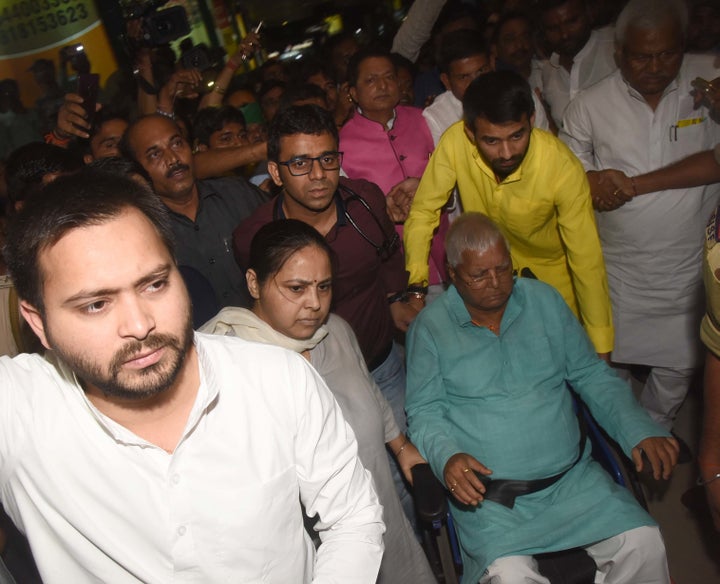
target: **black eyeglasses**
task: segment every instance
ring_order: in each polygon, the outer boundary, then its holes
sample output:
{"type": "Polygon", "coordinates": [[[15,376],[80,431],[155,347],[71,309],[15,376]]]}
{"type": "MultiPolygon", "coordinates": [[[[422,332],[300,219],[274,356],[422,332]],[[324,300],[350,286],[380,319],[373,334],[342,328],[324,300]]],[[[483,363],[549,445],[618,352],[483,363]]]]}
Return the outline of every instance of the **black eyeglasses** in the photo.
{"type": "Polygon", "coordinates": [[[287,161],[278,162],[278,164],[286,166],[292,176],[301,176],[309,174],[313,168],[313,164],[316,160],[324,171],[331,171],[338,170],[342,164],[343,152],[333,151],[335,152],[326,152],[317,157],[306,157],[308,156],[297,157],[287,161]]]}

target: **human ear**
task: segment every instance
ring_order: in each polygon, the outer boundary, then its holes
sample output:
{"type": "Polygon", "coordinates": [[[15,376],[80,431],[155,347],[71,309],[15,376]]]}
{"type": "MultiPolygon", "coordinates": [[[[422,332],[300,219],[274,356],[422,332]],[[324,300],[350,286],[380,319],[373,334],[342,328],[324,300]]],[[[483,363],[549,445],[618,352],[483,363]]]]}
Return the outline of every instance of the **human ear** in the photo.
{"type": "Polygon", "coordinates": [[[52,348],[49,343],[45,331],[45,324],[42,315],[39,310],[26,301],[25,300],[21,300],[19,305],[21,314],[33,331],[38,337],[45,348],[51,350],[52,348]]]}
{"type": "Polygon", "coordinates": [[[254,300],[259,300],[260,296],[260,288],[256,272],[252,269],[248,269],[245,276],[248,289],[250,294],[254,300]]]}
{"type": "Polygon", "coordinates": [[[283,182],[281,176],[280,178],[279,166],[276,162],[272,161],[268,161],[267,165],[268,171],[274,183],[279,187],[283,187],[283,182]]]}

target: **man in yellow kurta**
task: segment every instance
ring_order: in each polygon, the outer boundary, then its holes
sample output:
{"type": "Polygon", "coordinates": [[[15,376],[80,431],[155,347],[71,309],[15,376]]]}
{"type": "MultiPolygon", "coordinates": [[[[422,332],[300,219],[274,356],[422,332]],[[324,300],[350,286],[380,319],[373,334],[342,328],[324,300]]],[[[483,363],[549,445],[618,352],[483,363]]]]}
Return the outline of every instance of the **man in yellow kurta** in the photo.
{"type": "Polygon", "coordinates": [[[464,119],[450,127],[442,137],[428,164],[416,193],[404,231],[406,262],[412,287],[423,287],[427,281],[427,260],[432,233],[438,224],[441,209],[456,183],[464,211],[481,211],[501,226],[510,244],[513,264],[519,275],[532,275],[556,288],[582,322],[598,353],[604,356],[612,350],[613,332],[606,273],[593,213],[589,188],[582,165],[565,145],[549,133],[533,128],[534,106],[530,88],[522,77],[510,71],[499,71],[479,77],[468,88],[463,101],[464,119]]]}

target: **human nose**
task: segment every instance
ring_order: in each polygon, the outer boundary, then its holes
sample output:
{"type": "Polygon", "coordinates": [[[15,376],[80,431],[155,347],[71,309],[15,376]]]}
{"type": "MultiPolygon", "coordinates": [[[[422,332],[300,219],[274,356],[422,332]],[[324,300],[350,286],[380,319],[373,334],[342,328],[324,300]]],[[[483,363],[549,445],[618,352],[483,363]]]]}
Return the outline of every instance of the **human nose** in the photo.
{"type": "Polygon", "coordinates": [[[659,55],[654,54],[649,56],[648,69],[652,72],[657,72],[661,68],[660,57],[659,55]]]}
{"type": "Polygon", "coordinates": [[[497,271],[495,269],[491,269],[488,273],[489,277],[488,284],[489,287],[496,288],[499,286],[499,279],[497,271]]]}
{"type": "Polygon", "coordinates": [[[311,179],[321,179],[325,177],[325,172],[320,163],[320,160],[316,158],[311,159],[311,164],[310,175],[311,179]]]}
{"type": "Polygon", "coordinates": [[[320,310],[320,297],[318,289],[316,286],[310,286],[307,288],[306,299],[306,307],[314,311],[320,310]]]}
{"type": "Polygon", "coordinates": [[[120,302],[120,319],[118,331],[121,337],[130,337],[139,340],[145,339],[155,327],[155,322],[150,310],[142,300],[137,298],[129,298],[120,302]]]}
{"type": "Polygon", "coordinates": [[[509,142],[501,142],[500,145],[500,155],[502,159],[507,160],[511,158],[512,156],[512,152],[508,143],[509,142]]]}

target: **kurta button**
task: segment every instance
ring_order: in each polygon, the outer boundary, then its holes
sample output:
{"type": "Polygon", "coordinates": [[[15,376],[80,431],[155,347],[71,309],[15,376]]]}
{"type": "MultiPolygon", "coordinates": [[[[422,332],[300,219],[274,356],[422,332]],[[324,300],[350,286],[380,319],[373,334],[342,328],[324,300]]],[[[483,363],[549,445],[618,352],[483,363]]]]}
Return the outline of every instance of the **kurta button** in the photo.
{"type": "Polygon", "coordinates": [[[200,229],[199,225],[197,224],[194,225],[194,230],[197,231],[201,230],[200,229]]]}
{"type": "Polygon", "coordinates": [[[209,261],[210,264],[215,264],[216,262],[215,258],[210,258],[209,261]]]}
{"type": "Polygon", "coordinates": [[[180,475],[178,474],[174,474],[172,477],[172,483],[176,485],[180,482],[180,475]]]}
{"type": "Polygon", "coordinates": [[[178,535],[182,536],[185,535],[186,531],[186,527],[184,526],[180,526],[177,531],[178,535]]]}

